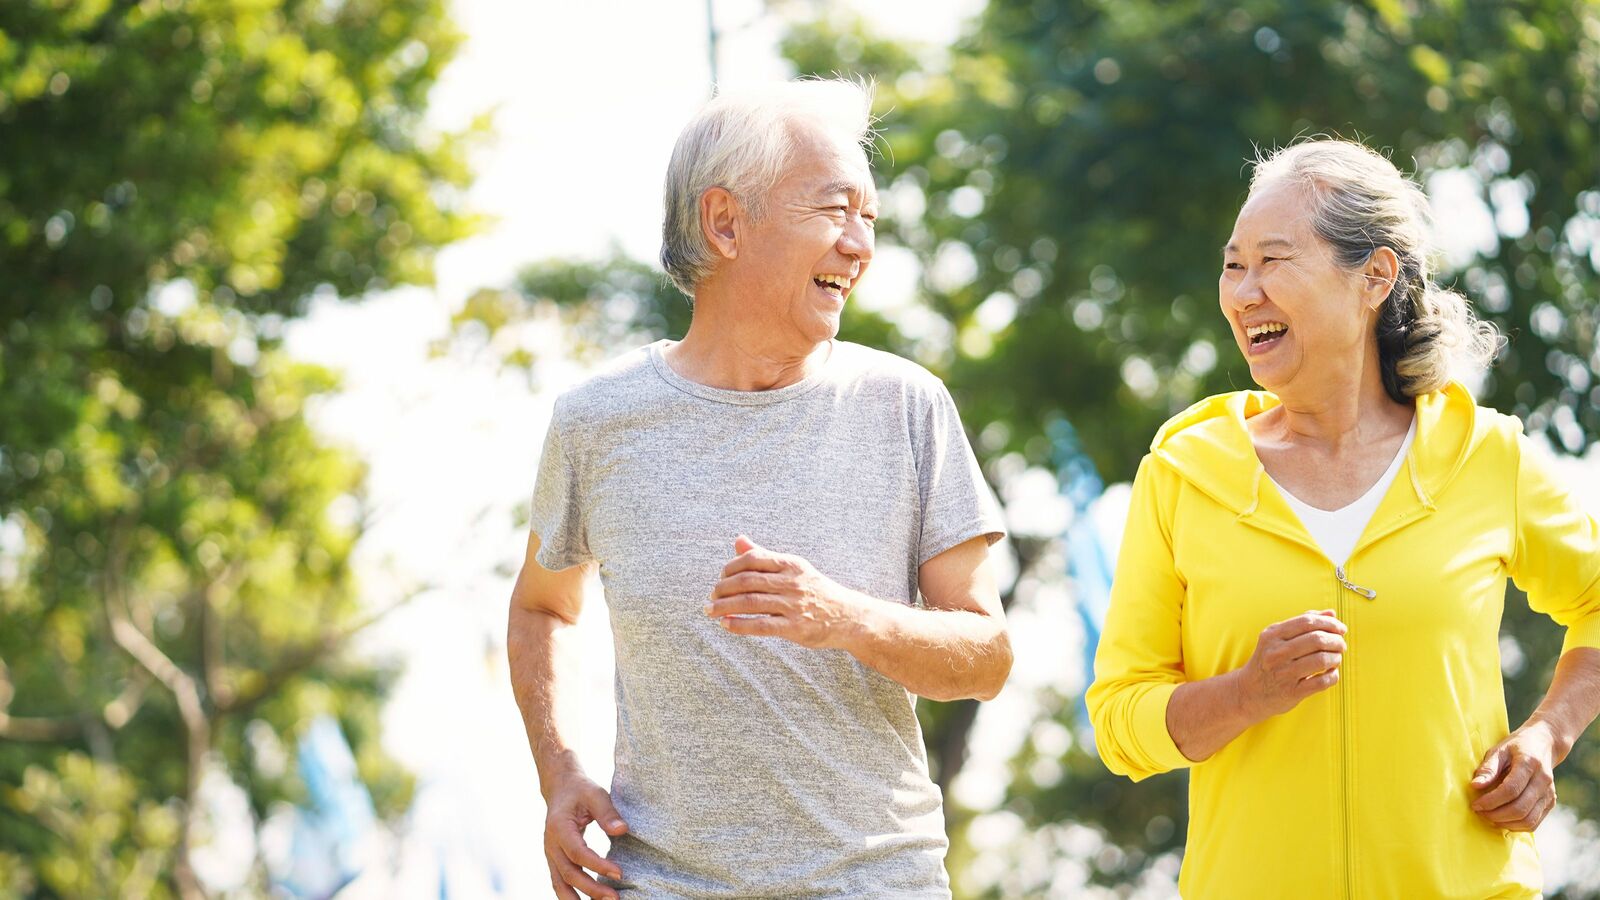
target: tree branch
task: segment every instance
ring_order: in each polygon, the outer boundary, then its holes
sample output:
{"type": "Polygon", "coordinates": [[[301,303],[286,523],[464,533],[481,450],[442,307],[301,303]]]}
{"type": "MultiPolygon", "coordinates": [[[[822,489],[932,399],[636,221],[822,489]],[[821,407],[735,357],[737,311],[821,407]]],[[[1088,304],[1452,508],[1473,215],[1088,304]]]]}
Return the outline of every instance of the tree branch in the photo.
{"type": "Polygon", "coordinates": [[[206,697],[214,707],[230,703],[232,691],[222,678],[225,659],[225,642],[223,630],[223,618],[218,608],[219,594],[238,588],[236,578],[242,568],[236,564],[229,564],[220,573],[193,592],[191,602],[201,639],[200,648],[201,670],[206,697]]]}
{"type": "Polygon", "coordinates": [[[332,655],[360,633],[430,589],[431,584],[414,589],[398,600],[372,613],[343,629],[331,630],[318,639],[296,649],[279,654],[282,663],[263,675],[261,682],[253,689],[235,694],[225,703],[219,699],[215,706],[218,717],[245,714],[281,689],[285,682],[332,655]]]}
{"type": "Polygon", "coordinates": [[[148,679],[141,677],[132,678],[119,696],[105,705],[98,716],[88,712],[67,716],[45,717],[14,717],[9,714],[10,703],[14,697],[15,689],[4,661],[0,659],[0,739],[22,742],[66,742],[85,736],[90,726],[102,721],[104,726],[114,731],[123,727],[140,707],[148,679]]]}
{"type": "Polygon", "coordinates": [[[111,637],[118,646],[174,696],[185,731],[186,776],[174,873],[178,893],[183,900],[204,900],[205,891],[190,861],[195,809],[206,757],[210,749],[211,724],[203,707],[199,686],[193,677],[174,662],[132,621],[123,583],[128,553],[128,525],[125,519],[121,526],[113,529],[103,583],[103,607],[109,621],[111,637]]]}

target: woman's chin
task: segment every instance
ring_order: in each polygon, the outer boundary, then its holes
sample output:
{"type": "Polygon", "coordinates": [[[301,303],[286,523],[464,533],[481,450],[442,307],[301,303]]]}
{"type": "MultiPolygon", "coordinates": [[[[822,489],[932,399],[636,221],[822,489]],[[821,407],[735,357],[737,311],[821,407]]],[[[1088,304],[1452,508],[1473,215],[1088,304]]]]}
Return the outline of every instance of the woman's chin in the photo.
{"type": "Polygon", "coordinates": [[[1262,389],[1276,393],[1288,384],[1293,374],[1287,367],[1279,363],[1265,360],[1248,360],[1252,380],[1262,389]]]}

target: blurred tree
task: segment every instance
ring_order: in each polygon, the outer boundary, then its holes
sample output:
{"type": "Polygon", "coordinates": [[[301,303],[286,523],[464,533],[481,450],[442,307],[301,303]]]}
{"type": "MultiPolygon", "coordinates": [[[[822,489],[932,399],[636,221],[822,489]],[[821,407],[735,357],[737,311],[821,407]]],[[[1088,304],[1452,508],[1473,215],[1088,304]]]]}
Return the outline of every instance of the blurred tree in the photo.
{"type": "MultiPolygon", "coordinates": [[[[799,74],[857,73],[876,77],[882,125],[880,247],[905,247],[923,262],[918,305],[886,315],[862,314],[873,278],[849,310],[844,335],[918,359],[947,378],[989,473],[1051,464],[1050,423],[1067,418],[1107,481],[1128,479],[1162,420],[1206,394],[1253,386],[1213,299],[1221,252],[1247,185],[1246,159],[1303,134],[1338,133],[1386,150],[1458,211],[1443,225],[1468,247],[1446,261],[1446,272],[1512,339],[1479,400],[1523,417],[1529,430],[1576,454],[1600,437],[1600,358],[1595,345],[1600,257],[1600,4],[1593,0],[1528,0],[1508,4],[1241,0],[1228,4],[1118,0],[992,0],[953,47],[926,48],[878,39],[839,4],[772,0],[774,10],[809,21],[791,30],[781,48],[799,74]],[[1464,210],[1482,213],[1479,234],[1464,210]]],[[[1027,828],[1018,853],[1048,860],[1085,845],[1093,883],[1131,885],[1173,870],[1186,828],[1182,774],[1133,785],[1102,770],[1077,719],[1078,698],[1052,695],[1016,762],[1005,806],[1027,828]]],[[[554,306],[593,335],[632,340],[679,334],[687,318],[683,300],[643,263],[615,258],[598,263],[545,262],[493,306],[502,324],[554,306]]],[[[1560,635],[1512,592],[1504,629],[1512,716],[1527,714],[1548,682],[1560,635]]],[[[1012,866],[976,888],[960,872],[974,854],[963,833],[969,812],[950,810],[957,891],[1031,897],[1047,893],[1052,865],[1012,866]]],[[[929,746],[940,781],[947,785],[961,764],[975,717],[972,704],[923,704],[929,746]]],[[[1563,802],[1587,821],[1600,820],[1600,739],[1584,742],[1558,773],[1563,802]]],[[[1024,540],[1017,592],[1047,581],[1060,557],[1024,540]]],[[[494,330],[469,309],[458,324],[476,334],[494,330]]]]}
{"type": "Polygon", "coordinates": [[[0,893],[71,897],[203,895],[190,852],[207,839],[197,798],[205,772],[220,772],[246,789],[255,817],[303,789],[280,751],[316,711],[339,717],[381,813],[395,816],[408,805],[409,779],[378,747],[378,709],[394,671],[346,655],[346,641],[373,618],[358,605],[349,553],[363,526],[362,468],[347,451],[324,446],[307,423],[307,407],[337,385],[331,373],[286,359],[282,329],[317,297],[336,298],[431,279],[432,253],[472,227],[455,198],[467,181],[463,134],[427,134],[421,123],[427,93],[460,40],[438,0],[214,0],[103,0],[66,4],[34,0],[0,8],[0,531],[0,893]]]}

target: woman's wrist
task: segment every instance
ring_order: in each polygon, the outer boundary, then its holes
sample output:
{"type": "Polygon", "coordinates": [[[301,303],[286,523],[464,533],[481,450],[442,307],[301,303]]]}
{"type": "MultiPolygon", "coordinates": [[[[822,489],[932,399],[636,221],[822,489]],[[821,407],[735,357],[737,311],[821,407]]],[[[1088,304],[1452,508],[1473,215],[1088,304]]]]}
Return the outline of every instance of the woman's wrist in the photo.
{"type": "Polygon", "coordinates": [[[1536,710],[1519,731],[1539,731],[1543,733],[1551,748],[1551,758],[1552,766],[1561,764],[1569,754],[1578,737],[1561,717],[1545,711],[1536,710]]]}
{"type": "Polygon", "coordinates": [[[1220,676],[1226,680],[1228,695],[1232,702],[1229,707],[1232,718],[1241,731],[1258,723],[1268,717],[1259,711],[1259,703],[1250,681],[1247,665],[1220,676]]]}

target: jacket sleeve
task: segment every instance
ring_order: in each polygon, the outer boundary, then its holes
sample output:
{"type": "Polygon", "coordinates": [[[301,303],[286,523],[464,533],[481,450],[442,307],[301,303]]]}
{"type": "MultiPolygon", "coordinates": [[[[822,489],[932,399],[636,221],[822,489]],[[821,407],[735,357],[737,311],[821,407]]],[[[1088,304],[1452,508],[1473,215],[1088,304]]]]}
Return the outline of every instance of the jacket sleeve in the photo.
{"type": "Polygon", "coordinates": [[[1166,727],[1166,709],[1173,691],[1186,680],[1182,655],[1181,617],[1186,589],[1175,568],[1168,508],[1164,510],[1161,494],[1166,492],[1169,505],[1179,477],[1146,456],[1135,478],[1104,626],[1095,657],[1095,678],[1085,697],[1101,759],[1111,771],[1137,781],[1162,772],[1194,764],[1178,749],[1166,727]]]}
{"type": "Polygon", "coordinates": [[[1550,454],[1518,435],[1517,518],[1514,553],[1509,568],[1513,580],[1528,596],[1530,606],[1567,628],[1562,652],[1578,647],[1600,648],[1600,523],[1583,509],[1556,471],[1550,454]]]}

